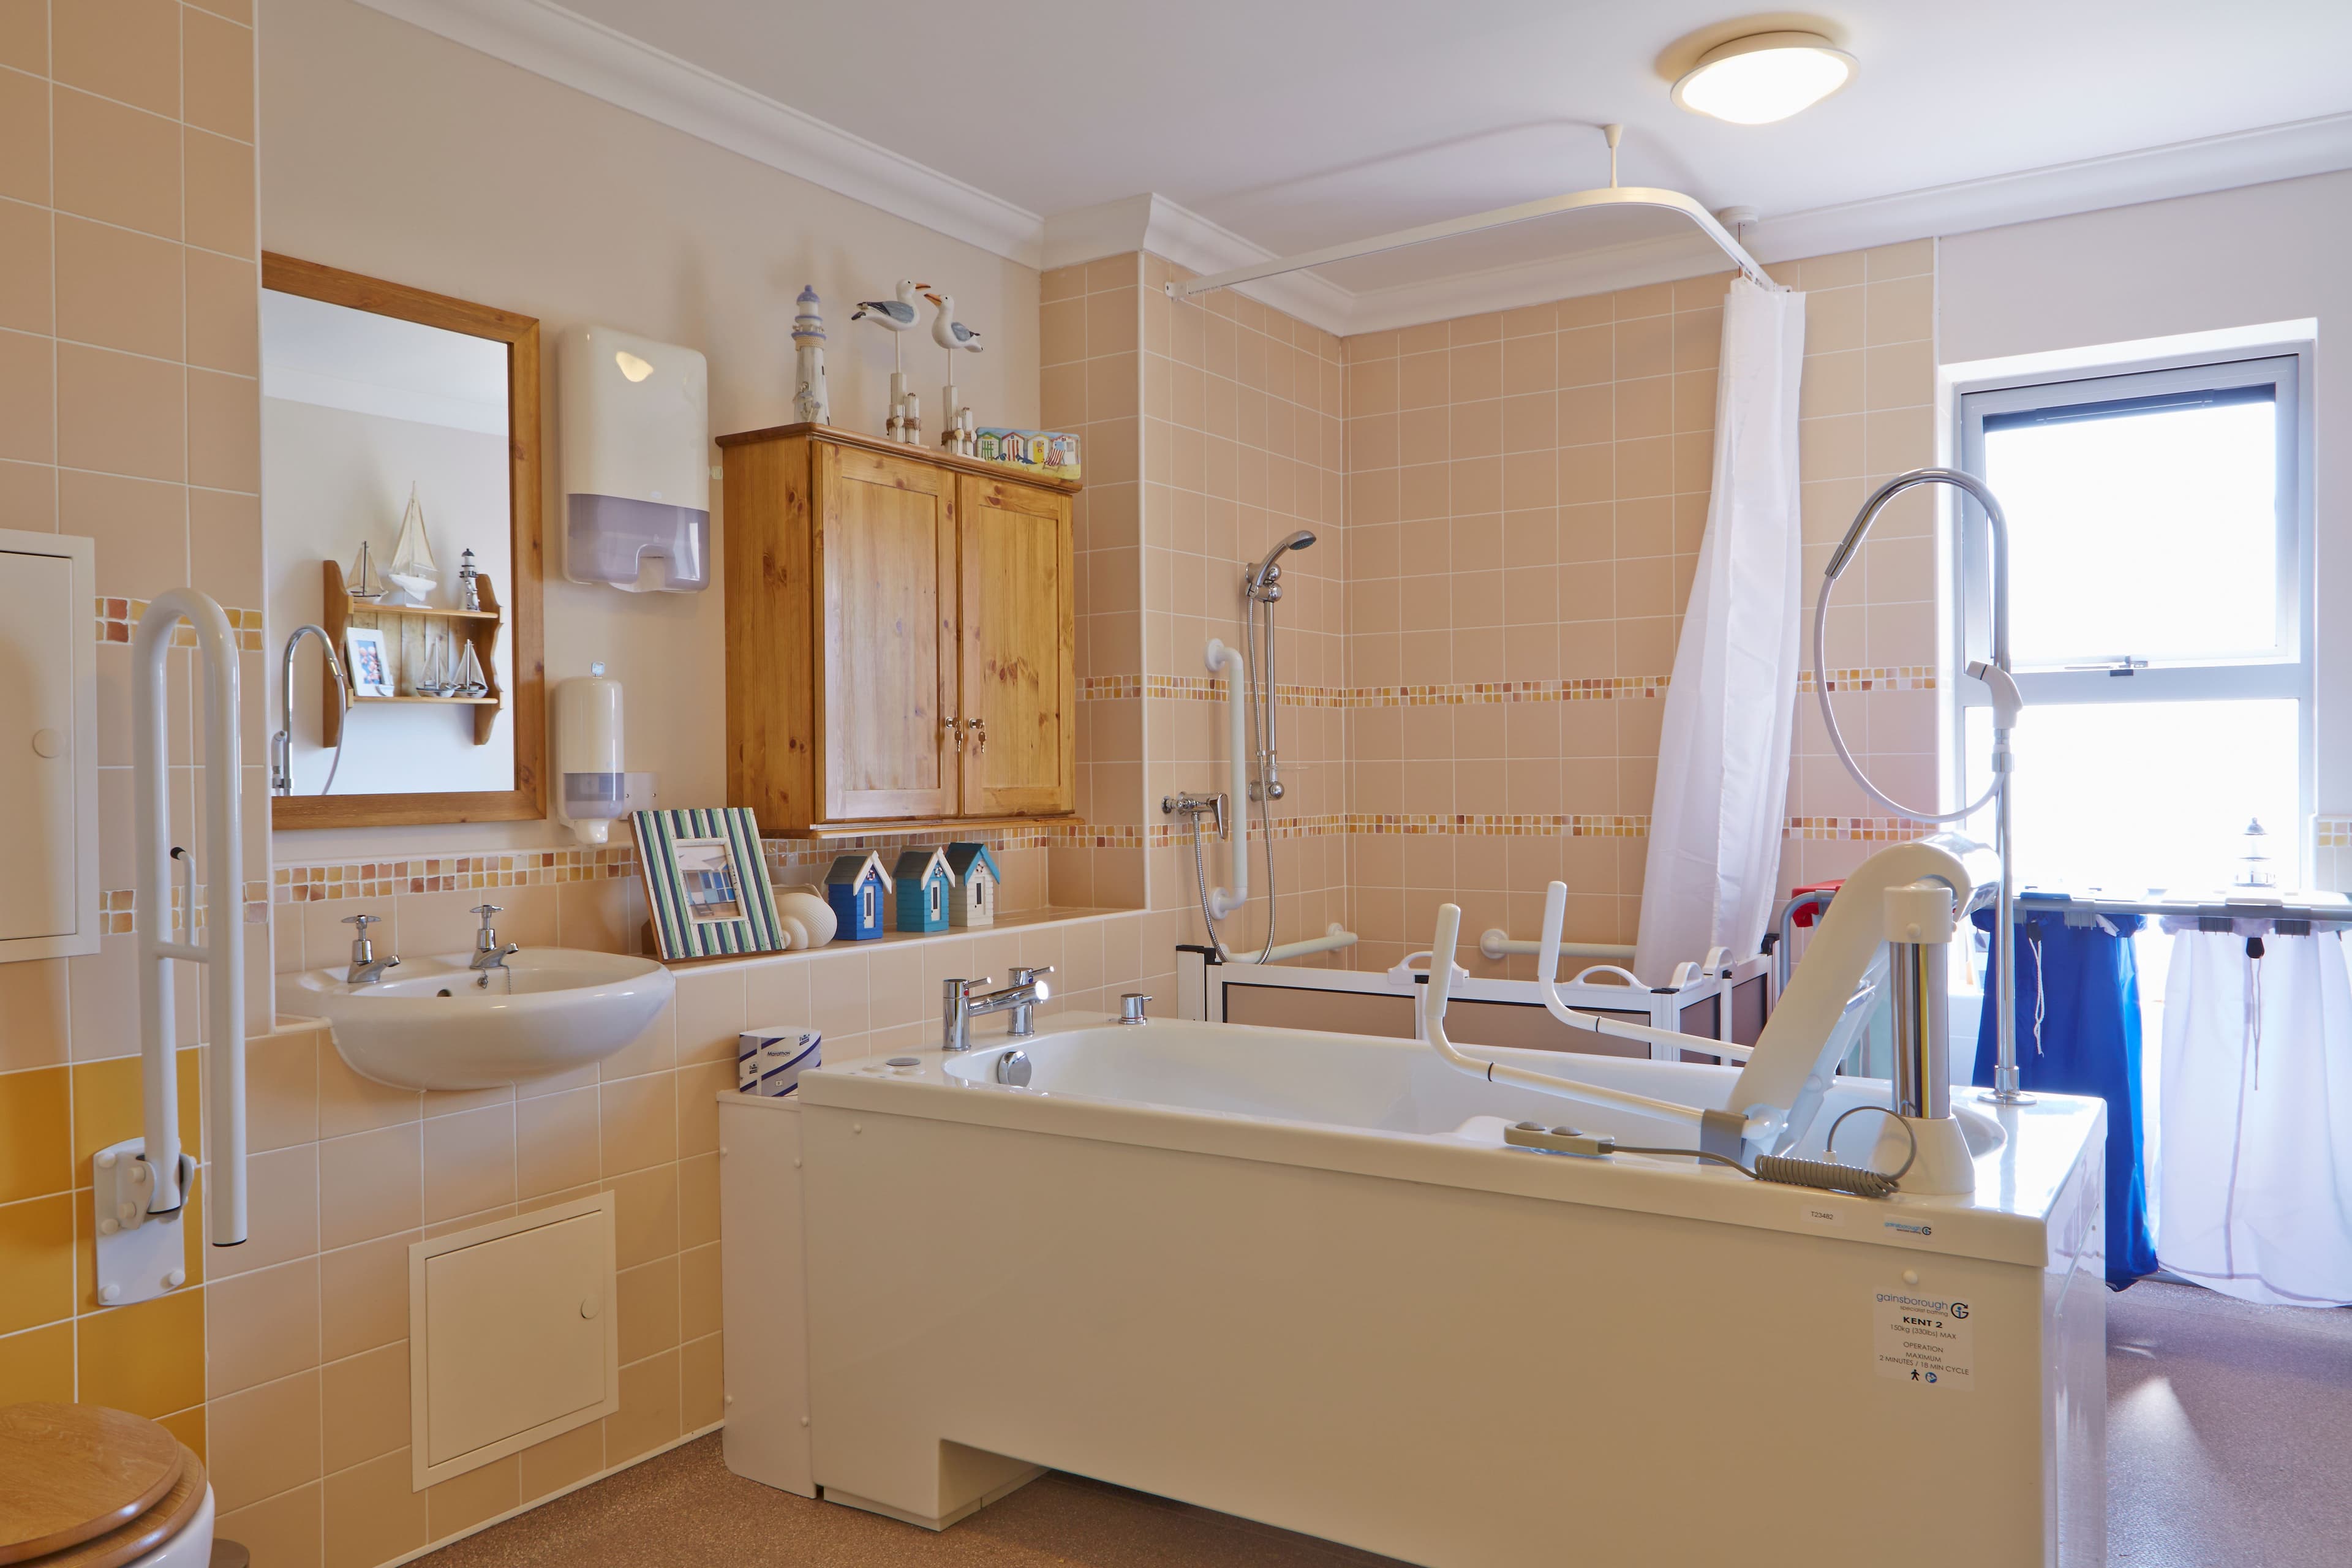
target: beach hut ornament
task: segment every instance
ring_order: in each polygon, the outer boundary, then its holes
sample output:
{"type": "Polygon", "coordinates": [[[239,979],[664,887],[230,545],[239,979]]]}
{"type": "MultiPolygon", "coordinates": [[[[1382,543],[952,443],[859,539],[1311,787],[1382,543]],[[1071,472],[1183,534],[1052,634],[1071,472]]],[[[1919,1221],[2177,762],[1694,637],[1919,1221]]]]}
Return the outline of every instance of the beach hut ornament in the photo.
{"type": "Polygon", "coordinates": [[[836,858],[825,879],[825,896],[839,922],[838,937],[856,941],[880,938],[884,933],[883,904],[894,887],[889,873],[884,869],[878,852],[869,851],[863,855],[845,854],[836,858]]]}
{"type": "Polygon", "coordinates": [[[1001,877],[987,846],[973,841],[950,844],[943,852],[953,879],[949,899],[949,923],[954,927],[992,926],[1001,877]]]}
{"type": "Polygon", "coordinates": [[[950,925],[949,901],[954,877],[945,853],[937,847],[904,849],[898,857],[895,874],[896,930],[903,933],[927,933],[945,931],[950,925]]]}

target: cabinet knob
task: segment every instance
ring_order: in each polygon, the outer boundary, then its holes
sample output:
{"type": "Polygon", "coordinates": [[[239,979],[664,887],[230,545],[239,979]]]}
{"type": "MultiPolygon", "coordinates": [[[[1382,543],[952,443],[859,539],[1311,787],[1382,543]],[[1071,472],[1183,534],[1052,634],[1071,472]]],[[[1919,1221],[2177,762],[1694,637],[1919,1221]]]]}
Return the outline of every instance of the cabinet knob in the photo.
{"type": "Polygon", "coordinates": [[[942,720],[942,727],[950,746],[960,749],[963,743],[962,731],[962,722],[959,717],[950,714],[942,720]]]}
{"type": "Polygon", "coordinates": [[[970,721],[969,726],[970,734],[977,742],[976,753],[984,755],[987,742],[987,739],[984,718],[977,718],[970,721]]]}

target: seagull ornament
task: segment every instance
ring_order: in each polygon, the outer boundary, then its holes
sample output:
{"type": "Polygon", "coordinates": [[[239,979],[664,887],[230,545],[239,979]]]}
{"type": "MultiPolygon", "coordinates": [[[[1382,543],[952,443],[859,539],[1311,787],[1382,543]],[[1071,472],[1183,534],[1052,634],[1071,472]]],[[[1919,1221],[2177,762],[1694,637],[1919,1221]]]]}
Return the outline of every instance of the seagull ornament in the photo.
{"type": "Polygon", "coordinates": [[[916,325],[918,320],[917,295],[930,286],[909,279],[901,279],[898,286],[898,298],[893,300],[869,300],[858,302],[850,318],[853,321],[871,317],[893,331],[904,331],[916,325]]]}
{"type": "Polygon", "coordinates": [[[955,319],[953,296],[927,292],[922,296],[938,308],[931,332],[936,342],[951,353],[961,350],[977,353],[983,351],[979,333],[955,319]]]}

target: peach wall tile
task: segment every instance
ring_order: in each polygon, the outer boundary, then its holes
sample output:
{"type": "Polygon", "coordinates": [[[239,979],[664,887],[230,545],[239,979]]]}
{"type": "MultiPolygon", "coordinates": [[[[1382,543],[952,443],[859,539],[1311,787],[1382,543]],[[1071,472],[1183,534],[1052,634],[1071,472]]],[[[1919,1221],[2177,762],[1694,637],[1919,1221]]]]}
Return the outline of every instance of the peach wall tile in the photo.
{"type": "Polygon", "coordinates": [[[55,348],[48,338],[14,331],[0,331],[0,458],[46,464],[55,458],[55,348]]]}
{"type": "Polygon", "coordinates": [[[249,145],[192,129],[185,133],[184,174],[186,198],[186,238],[190,244],[232,256],[250,258],[256,256],[254,149],[249,145]]]}
{"type": "MultiPolygon", "coordinates": [[[[583,1479],[603,1468],[604,1435],[601,1424],[591,1424],[546,1440],[522,1451],[517,1457],[520,1494],[527,1497],[542,1497],[583,1479]]],[[[404,1451],[400,1457],[404,1468],[407,1462],[404,1451]]]]}
{"type": "Polygon", "coordinates": [[[181,236],[181,129],[174,121],[62,86],[55,89],[52,109],[55,201],[59,210],[174,239],[181,236]]]}
{"type": "Polygon", "coordinates": [[[269,1564],[269,1568],[320,1568],[321,1545],[322,1485],[313,1481],[243,1508],[220,1511],[216,1527],[217,1538],[235,1541],[247,1548],[255,1563],[269,1564]]]}
{"type": "Polygon", "coordinates": [[[407,1329],[407,1245],[420,1237],[415,1231],[394,1234],[364,1244],[324,1252],[320,1257],[322,1353],[330,1363],[405,1339],[407,1329]]]}
{"type": "Polygon", "coordinates": [[[51,176],[50,88],[39,76],[16,71],[0,71],[0,196],[44,205],[50,200],[51,176]]]}
{"type": "Polygon", "coordinates": [[[56,80],[168,118],[180,114],[181,14],[177,0],[72,0],[53,5],[50,65],[56,80]]]}
{"type": "Polygon", "coordinates": [[[327,1364],[320,1370],[322,1409],[330,1414],[323,1431],[322,1458],[326,1472],[333,1473],[390,1453],[404,1452],[410,1436],[410,1371],[407,1342],[403,1341],[327,1364]]]}
{"type": "Polygon", "coordinates": [[[436,1484],[423,1494],[427,1502],[428,1539],[437,1540],[481,1523],[516,1506],[520,1500],[518,1458],[510,1456],[436,1484]]]}
{"type": "Polygon", "coordinates": [[[324,1141],[316,1147],[320,1163],[320,1246],[331,1249],[418,1227],[424,1219],[422,1143],[419,1126],[404,1124],[324,1141]]]}
{"type": "Polygon", "coordinates": [[[186,372],[187,470],[189,483],[221,489],[258,493],[259,484],[258,380],[192,368],[186,372]]]}
{"type": "Polygon", "coordinates": [[[320,1289],[316,1258],[307,1258],[289,1264],[220,1278],[207,1285],[209,1350],[207,1390],[214,1398],[312,1369],[320,1364],[320,1289]]]}
{"type": "Polygon", "coordinates": [[[32,333],[48,333],[54,325],[52,285],[52,215],[44,207],[25,202],[0,200],[0,327],[32,333]]]}
{"type": "Polygon", "coordinates": [[[257,269],[253,263],[204,250],[185,250],[186,351],[190,364],[249,376],[258,374],[257,269]]]}
{"type": "MultiPolygon", "coordinates": [[[[480,1213],[515,1201],[515,1112],[512,1105],[494,1105],[483,1109],[429,1118],[423,1124],[422,1213],[428,1225],[480,1213]]],[[[396,1154],[387,1158],[400,1174],[404,1173],[396,1154]]],[[[396,1220],[396,1213],[388,1206],[380,1218],[396,1220]]],[[[404,1130],[366,1136],[394,1138],[404,1130]]]]}
{"type": "Polygon", "coordinates": [[[674,1440],[681,1433],[677,1352],[671,1350],[621,1369],[621,1411],[604,1419],[608,1463],[622,1463],[674,1440]]]}
{"type": "Polygon", "coordinates": [[[254,32],[250,27],[223,19],[201,10],[185,10],[183,24],[184,116],[187,123],[221,135],[249,142],[255,138],[254,32]]]}
{"type": "Polygon", "coordinates": [[[60,342],[57,348],[58,459],[66,467],[176,482],[185,475],[186,374],[178,363],[60,342]]]}
{"type": "Polygon", "coordinates": [[[430,1540],[427,1494],[413,1491],[410,1451],[404,1447],[329,1476],[323,1485],[323,1561],[327,1568],[370,1568],[423,1546],[430,1540]]]}

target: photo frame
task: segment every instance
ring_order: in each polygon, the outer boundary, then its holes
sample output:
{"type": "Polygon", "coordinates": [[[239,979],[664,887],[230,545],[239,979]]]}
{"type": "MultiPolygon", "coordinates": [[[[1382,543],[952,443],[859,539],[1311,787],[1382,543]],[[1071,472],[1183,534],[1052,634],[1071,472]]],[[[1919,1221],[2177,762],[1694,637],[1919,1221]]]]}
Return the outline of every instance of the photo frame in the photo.
{"type": "Polygon", "coordinates": [[[391,697],[396,694],[391,676],[390,654],[382,630],[371,627],[346,626],[344,634],[346,664],[354,697],[391,697]]]}
{"type": "Polygon", "coordinates": [[[749,807],[639,811],[632,815],[632,826],[647,897],[657,954],[664,961],[787,951],[789,944],[778,917],[773,891],[767,876],[755,815],[749,807]]]}

